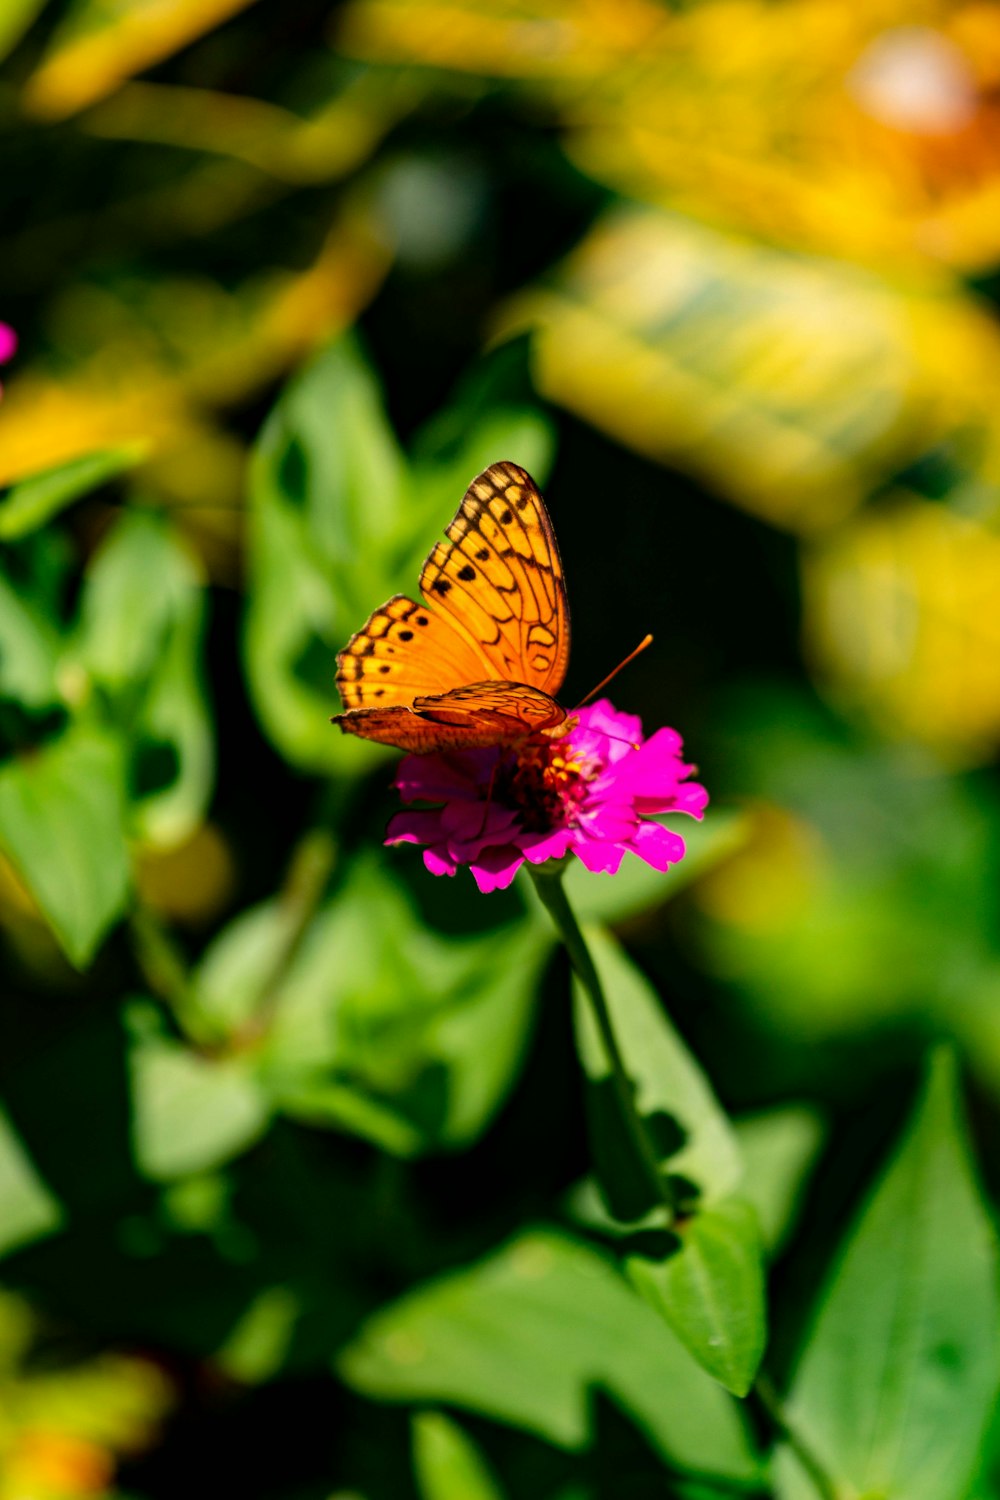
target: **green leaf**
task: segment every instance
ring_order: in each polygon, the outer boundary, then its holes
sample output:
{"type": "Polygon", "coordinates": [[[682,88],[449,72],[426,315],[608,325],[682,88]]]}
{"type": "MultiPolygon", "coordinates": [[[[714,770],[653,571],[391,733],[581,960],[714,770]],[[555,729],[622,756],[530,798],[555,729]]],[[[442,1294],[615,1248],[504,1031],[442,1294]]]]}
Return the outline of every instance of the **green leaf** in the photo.
{"type": "Polygon", "coordinates": [[[6,1114],[0,1108],[0,1256],[53,1232],[63,1223],[63,1211],[59,1203],[39,1176],[6,1114]]]}
{"type": "Polygon", "coordinates": [[[414,1468],[423,1500],[503,1500],[503,1493],[475,1445],[456,1423],[438,1412],[424,1412],[413,1416],[414,1468]]]}
{"type": "MultiPolygon", "coordinates": [[[[526,921],[479,939],[445,939],[424,927],[403,895],[373,864],[361,864],[334,900],[317,915],[282,983],[260,1061],[262,1080],[278,1106],[298,1119],[350,1129],[401,1155],[464,1145],[479,1133],[508,1089],[523,1056],[540,970],[552,944],[549,935],[526,921]]],[[[244,955],[229,950],[228,972],[248,975],[255,955],[274,941],[274,929],[262,915],[259,923],[243,928],[244,955]]],[[[211,988],[221,994],[217,978],[211,988]]]]}
{"type": "MultiPolygon", "coordinates": [[[[73,502],[134,466],[143,456],[143,446],[135,444],[83,456],[17,484],[0,501],[0,541],[14,541],[43,526],[73,502]]],[[[2,53],[10,0],[6,0],[4,11],[0,16],[0,56],[2,53]]]]}
{"type": "Polygon", "coordinates": [[[662,1321],[652,1317],[603,1256],[557,1233],[537,1232],[523,1235],[480,1264],[427,1285],[376,1314],[338,1361],[342,1376],[365,1395],[390,1400],[451,1403],[521,1427],[569,1450],[585,1448],[591,1435],[590,1394],[596,1387],[608,1393],[632,1415],[664,1458],[679,1468],[751,1484],[758,1469],[737,1405],[694,1362],[662,1321]]]}
{"type": "Polygon", "coordinates": [[[166,1181],[215,1168],[247,1149],[264,1132],[269,1120],[268,1104],[245,1059],[238,1058],[215,1059],[201,1056],[179,1042],[158,1033],[152,1020],[135,1009],[131,1020],[136,1033],[130,1053],[133,1153],[140,1172],[151,1181],[166,1181]]]}
{"type": "Polygon", "coordinates": [[[739,1397],[748,1394],[762,1357],[766,1335],[766,1313],[759,1227],[753,1206],[737,1199],[730,1199],[698,1211],[677,1226],[678,1247],[659,1256],[627,1255],[625,1262],[629,1277],[649,1304],[658,1309],[689,1350],[713,1377],[739,1397]]]}
{"type": "MultiPolygon", "coordinates": [[[[596,929],[588,929],[587,939],[604,988],[620,1049],[633,1085],[638,1109],[644,1117],[672,1119],[679,1128],[682,1144],[664,1157],[665,1168],[694,1182],[704,1202],[717,1201],[729,1195],[741,1179],[742,1167],[734,1131],[713,1094],[708,1081],[671,1024],[656,993],[616,942],[596,929]]],[[[610,1067],[585,994],[574,980],[574,1009],[577,1044],[586,1076],[594,1085],[610,1076],[610,1067]]]]}
{"type": "Polygon", "coordinates": [[[565,890],[579,920],[617,923],[661,905],[741,847],[749,834],[752,821],[745,813],[710,811],[701,824],[682,814],[656,819],[683,837],[687,851],[682,861],[665,872],[656,871],[637,856],[628,854],[615,877],[592,874],[577,860],[571,861],[564,878],[565,890]]]}
{"type": "MultiPolygon", "coordinates": [[[[825,1466],[850,1492],[885,1500],[961,1500],[972,1478],[981,1439],[995,1399],[1000,1368],[995,1238],[973,1174],[959,1108],[953,1059],[943,1052],[935,1058],[927,1087],[901,1145],[850,1232],[825,1290],[796,1374],[788,1404],[791,1416],[825,1466]]],[[[781,1500],[814,1500],[812,1487],[792,1454],[783,1450],[776,1470],[781,1500]]]]}
{"type": "Polygon", "coordinates": [[[197,593],[199,581],[193,562],[175,538],[165,517],[150,508],[134,507],[126,511],[102,545],[87,570],[82,599],[78,653],[83,664],[95,679],[115,692],[146,678],[157,663],[174,620],[189,611],[192,596],[197,593]]]}
{"type": "Polygon", "coordinates": [[[45,5],[46,0],[4,0],[4,4],[0,12],[0,58],[6,57],[45,5]]]}
{"type": "Polygon", "coordinates": [[[258,1294],[214,1357],[214,1363],[230,1377],[245,1384],[262,1384],[274,1378],[285,1362],[302,1310],[299,1298],[287,1286],[268,1287],[258,1294]]]}
{"type": "Polygon", "coordinates": [[[13,700],[30,709],[45,709],[58,703],[57,671],[60,649],[58,631],[37,605],[19,595],[7,580],[0,576],[0,698],[13,700]]]}
{"type": "Polygon", "coordinates": [[[766,1335],[762,1253],[755,1213],[749,1205],[731,1196],[743,1172],[735,1135],[701,1071],[670,1024],[655,993],[613,940],[592,929],[587,936],[603,985],[625,1068],[633,1087],[636,1107],[660,1152],[663,1173],[671,1179],[685,1209],[675,1232],[666,1228],[655,1197],[638,1171],[637,1157],[611,1089],[611,1066],[583,987],[576,981],[574,1009],[578,1047],[587,1079],[595,1164],[607,1208],[631,1237],[622,1244],[627,1271],[640,1293],[657,1309],[708,1372],[740,1396],[747,1393],[762,1354],[766,1335]]]}
{"type": "Polygon", "coordinates": [[[335,653],[375,607],[400,584],[412,588],[414,580],[399,577],[399,562],[413,533],[414,517],[402,458],[382,410],[377,384],[351,340],[338,340],[290,384],[262,431],[251,468],[250,591],[245,644],[249,680],[257,711],[270,738],[291,761],[308,769],[323,770],[371,764],[372,748],[351,740],[329,725],[329,716],[339,708],[334,685],[335,653]]]}
{"type": "Polygon", "coordinates": [[[735,1130],[745,1165],[744,1196],[756,1207],[763,1243],[771,1255],[777,1254],[794,1228],[797,1212],[801,1204],[802,1187],[822,1146],[826,1133],[824,1121],[815,1111],[805,1105],[789,1105],[735,1121],[735,1130]]]}
{"type": "Polygon", "coordinates": [[[125,908],[129,886],[128,853],[125,838],[124,758],[121,744],[108,734],[81,723],[40,750],[0,765],[0,845],[30,890],[72,963],[84,968],[104,934],[125,908]]]}

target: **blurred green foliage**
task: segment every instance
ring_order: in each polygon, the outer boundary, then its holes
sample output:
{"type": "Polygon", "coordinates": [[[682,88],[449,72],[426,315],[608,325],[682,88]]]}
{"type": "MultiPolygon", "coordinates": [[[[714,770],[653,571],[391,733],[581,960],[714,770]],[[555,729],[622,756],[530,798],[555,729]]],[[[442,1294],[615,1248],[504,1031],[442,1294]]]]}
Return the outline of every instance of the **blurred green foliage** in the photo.
{"type": "Polygon", "coordinates": [[[21,335],[0,417],[0,1500],[235,1494],[267,1500],[989,1500],[1000,1495],[995,1201],[1000,1090],[1000,671],[999,5],[958,0],[877,3],[439,0],[10,0],[0,11],[1,317],[21,335]],[[376,604],[414,578],[473,474],[498,457],[524,464],[547,490],[575,614],[570,703],[652,629],[657,642],[613,688],[616,703],[681,730],[714,802],[666,877],[629,858],[614,879],[571,869],[565,886],[591,938],[635,1096],[680,1216],[664,1232],[613,1098],[610,1057],[533,888],[480,897],[469,879],[432,880],[412,850],[382,848],[394,755],[332,729],[334,655],[376,604]]]}

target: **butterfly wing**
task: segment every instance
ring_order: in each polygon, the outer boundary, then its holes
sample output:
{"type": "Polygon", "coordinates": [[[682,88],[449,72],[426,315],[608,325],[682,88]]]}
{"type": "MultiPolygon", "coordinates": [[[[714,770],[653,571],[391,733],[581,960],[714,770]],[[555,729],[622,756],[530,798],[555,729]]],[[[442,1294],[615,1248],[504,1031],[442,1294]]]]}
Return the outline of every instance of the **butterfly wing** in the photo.
{"type": "Polygon", "coordinates": [[[440,694],[419,696],[412,704],[349,712],[335,720],[345,731],[413,753],[492,746],[517,741],[545,729],[554,728],[566,719],[565,711],[546,694],[527,685],[492,681],[465,685],[440,694]]]}
{"type": "Polygon", "coordinates": [[[557,543],[542,497],[527,471],[506,460],[492,465],[473,480],[452,523],[447,528],[448,543],[437,543],[426,561],[420,577],[421,592],[484,655],[490,670],[482,676],[527,684],[555,697],[563,685],[568,662],[570,643],[569,609],[557,543]]]}
{"type": "Polygon", "coordinates": [[[563,682],[569,650],[569,615],[558,548],[542,497],[527,472],[510,462],[493,464],[472,482],[447,533],[449,542],[437,544],[425,563],[419,580],[426,604],[398,594],[378,608],[338,656],[337,682],[346,712],[333,720],[345,731],[412,751],[504,743],[561,723],[566,715],[553,698],[563,682]]]}

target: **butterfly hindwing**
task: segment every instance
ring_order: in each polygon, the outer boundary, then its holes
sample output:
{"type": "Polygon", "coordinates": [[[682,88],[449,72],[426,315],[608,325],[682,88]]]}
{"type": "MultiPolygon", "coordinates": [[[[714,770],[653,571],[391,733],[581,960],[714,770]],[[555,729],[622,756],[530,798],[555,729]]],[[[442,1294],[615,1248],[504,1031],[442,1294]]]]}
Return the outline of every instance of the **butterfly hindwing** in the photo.
{"type": "Polygon", "coordinates": [[[564,710],[545,693],[525,685],[490,681],[478,684],[469,684],[443,693],[418,697],[411,705],[359,710],[340,716],[337,722],[348,732],[415,753],[439,750],[485,747],[521,740],[543,729],[555,728],[567,718],[564,710]]]}
{"type": "Polygon", "coordinates": [[[409,704],[420,694],[439,692],[468,683],[488,670],[484,660],[444,617],[404,595],[395,595],[375,612],[338,655],[337,685],[346,710],[385,708],[409,704]]]}

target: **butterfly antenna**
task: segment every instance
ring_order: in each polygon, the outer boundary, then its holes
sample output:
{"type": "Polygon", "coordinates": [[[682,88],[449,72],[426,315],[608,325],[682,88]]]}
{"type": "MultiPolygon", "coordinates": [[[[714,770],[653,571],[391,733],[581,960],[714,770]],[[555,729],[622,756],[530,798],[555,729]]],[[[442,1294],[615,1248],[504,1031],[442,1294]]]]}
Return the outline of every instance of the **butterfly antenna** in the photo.
{"type": "Polygon", "coordinates": [[[604,687],[651,644],[653,640],[652,634],[647,634],[632,652],[627,656],[576,705],[573,712],[587,704],[604,687]]]}

